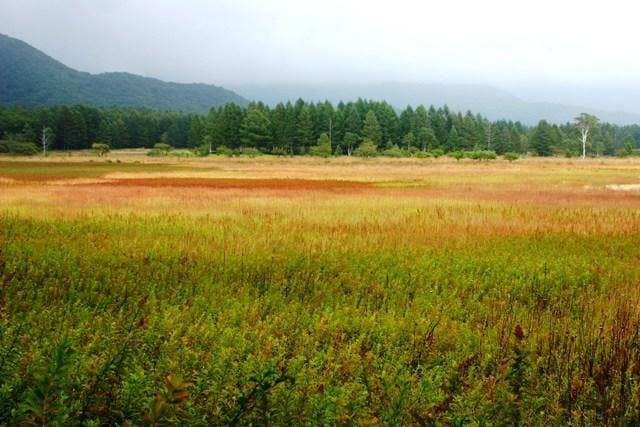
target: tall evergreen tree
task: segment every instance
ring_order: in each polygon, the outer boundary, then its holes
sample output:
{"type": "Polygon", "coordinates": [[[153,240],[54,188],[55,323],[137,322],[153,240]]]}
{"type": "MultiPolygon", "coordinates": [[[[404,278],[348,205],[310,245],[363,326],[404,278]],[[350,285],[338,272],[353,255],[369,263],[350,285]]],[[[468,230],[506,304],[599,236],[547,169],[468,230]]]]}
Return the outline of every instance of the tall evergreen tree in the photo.
{"type": "Polygon", "coordinates": [[[271,132],[273,136],[272,146],[282,149],[289,145],[287,130],[287,123],[288,119],[287,110],[284,104],[280,101],[270,113],[271,132]]]}
{"type": "Polygon", "coordinates": [[[199,146],[203,144],[204,130],[204,120],[199,116],[195,115],[191,117],[188,136],[187,146],[190,148],[194,148],[199,146]]]}
{"type": "Polygon", "coordinates": [[[417,140],[417,145],[424,151],[433,149],[438,147],[438,142],[434,132],[430,127],[425,127],[418,129],[417,140]]]}
{"type": "Polygon", "coordinates": [[[412,125],[412,131],[416,136],[421,128],[425,127],[429,127],[429,122],[428,115],[427,111],[423,105],[421,105],[416,108],[414,115],[414,119],[412,125]]]}
{"type": "Polygon", "coordinates": [[[343,134],[350,133],[356,134],[360,134],[362,130],[362,125],[360,115],[357,109],[354,104],[348,104],[345,108],[345,117],[343,127],[343,134]]]}
{"type": "Polygon", "coordinates": [[[462,142],[457,130],[455,126],[452,126],[447,139],[446,147],[446,151],[456,151],[462,149],[462,142]]]}
{"type": "Polygon", "coordinates": [[[552,151],[555,141],[555,134],[551,125],[544,120],[541,120],[533,132],[531,139],[530,146],[538,156],[548,156],[552,155],[552,151]]]}
{"type": "Polygon", "coordinates": [[[412,147],[416,147],[416,139],[413,133],[413,132],[410,131],[403,137],[402,142],[402,148],[404,148],[408,150],[412,147]]]}
{"type": "Polygon", "coordinates": [[[382,130],[375,113],[371,110],[366,113],[364,122],[363,126],[362,135],[364,139],[369,139],[375,145],[379,147],[382,142],[382,130]]]}
{"type": "Polygon", "coordinates": [[[216,125],[217,129],[216,134],[219,140],[215,141],[215,146],[224,145],[230,148],[239,148],[241,143],[240,127],[241,127],[244,117],[244,109],[237,104],[233,103],[228,103],[223,106],[217,116],[216,125]]]}
{"type": "Polygon", "coordinates": [[[360,140],[360,138],[357,134],[350,132],[348,132],[344,135],[342,144],[345,148],[348,156],[351,156],[352,152],[356,149],[360,140]]]}
{"type": "Polygon", "coordinates": [[[399,131],[400,135],[404,136],[413,131],[413,124],[415,120],[414,112],[411,106],[407,106],[400,114],[399,121],[399,131]]]}
{"type": "Polygon", "coordinates": [[[312,116],[309,107],[303,104],[297,118],[297,127],[296,132],[298,147],[302,152],[306,152],[307,148],[313,145],[315,141],[314,136],[314,125],[312,116]]]}
{"type": "Polygon", "coordinates": [[[270,151],[272,138],[271,133],[271,124],[265,112],[259,106],[255,105],[249,107],[247,112],[241,124],[240,133],[241,142],[244,147],[252,147],[270,151]]]}

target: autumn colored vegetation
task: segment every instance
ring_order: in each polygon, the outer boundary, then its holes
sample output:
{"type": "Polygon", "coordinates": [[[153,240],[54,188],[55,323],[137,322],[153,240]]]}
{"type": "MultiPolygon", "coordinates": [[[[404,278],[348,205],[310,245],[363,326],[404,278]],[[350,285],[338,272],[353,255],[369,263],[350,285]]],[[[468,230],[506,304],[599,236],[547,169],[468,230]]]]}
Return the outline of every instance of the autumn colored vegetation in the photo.
{"type": "Polygon", "coordinates": [[[0,424],[137,425],[188,424],[199,425],[638,425],[640,421],[640,218],[640,163],[632,159],[531,159],[483,161],[469,159],[317,158],[307,157],[209,158],[136,157],[110,152],[108,162],[99,157],[0,158],[0,424]]]}

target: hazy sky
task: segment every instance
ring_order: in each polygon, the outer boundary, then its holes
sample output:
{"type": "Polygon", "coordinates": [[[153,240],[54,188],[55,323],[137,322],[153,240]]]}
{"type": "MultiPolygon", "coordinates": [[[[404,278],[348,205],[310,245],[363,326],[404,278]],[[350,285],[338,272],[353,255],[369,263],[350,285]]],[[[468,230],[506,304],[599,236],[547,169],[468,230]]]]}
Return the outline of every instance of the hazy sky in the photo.
{"type": "Polygon", "coordinates": [[[72,67],[88,72],[125,71],[181,82],[198,81],[219,84],[286,82],[367,82],[390,81],[486,83],[509,87],[532,83],[567,83],[590,84],[608,82],[638,84],[640,80],[639,30],[637,25],[640,8],[635,1],[494,0],[472,1],[370,1],[325,0],[312,2],[299,0],[182,0],[0,0],[0,32],[22,39],[72,67]]]}

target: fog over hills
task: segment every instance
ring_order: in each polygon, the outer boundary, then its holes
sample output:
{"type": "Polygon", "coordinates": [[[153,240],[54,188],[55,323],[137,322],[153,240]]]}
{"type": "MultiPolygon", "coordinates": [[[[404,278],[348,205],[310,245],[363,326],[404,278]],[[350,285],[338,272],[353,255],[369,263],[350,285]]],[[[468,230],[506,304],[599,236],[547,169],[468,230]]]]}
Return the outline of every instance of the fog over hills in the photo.
{"type": "Polygon", "coordinates": [[[67,66],[26,43],[14,38],[0,34],[0,103],[11,105],[37,106],[42,105],[85,103],[100,106],[119,106],[146,107],[164,110],[206,112],[211,107],[233,102],[243,105],[252,100],[272,105],[301,98],[308,101],[348,102],[360,98],[385,101],[397,108],[421,105],[448,106],[455,111],[479,113],[491,120],[506,119],[532,125],[543,119],[557,123],[566,123],[582,112],[594,114],[604,121],[619,124],[640,123],[640,113],[634,107],[636,98],[640,98],[640,93],[625,91],[623,86],[612,88],[598,87],[591,92],[588,87],[570,86],[535,86],[514,88],[510,90],[483,84],[409,83],[388,82],[384,83],[238,84],[230,86],[234,91],[217,86],[199,83],[172,83],[124,72],[92,74],[78,71],[67,66]],[[524,99],[549,99],[555,102],[531,102],[524,99]],[[585,103],[575,104],[562,102],[566,100],[585,103]],[[617,111],[616,106],[624,106],[624,111],[617,111]],[[514,95],[514,91],[520,93],[522,97],[514,95]],[[603,105],[599,109],[592,105],[603,105]]]}
{"type": "Polygon", "coordinates": [[[528,102],[514,95],[509,91],[488,85],[397,83],[361,84],[327,83],[323,84],[290,85],[284,84],[239,85],[231,86],[235,91],[248,99],[261,101],[270,105],[274,105],[281,101],[294,101],[299,98],[314,101],[328,100],[332,102],[349,101],[362,98],[386,101],[396,108],[403,108],[408,105],[415,106],[422,104],[439,106],[447,105],[454,111],[470,111],[481,114],[491,120],[508,119],[528,124],[536,124],[541,118],[557,123],[564,123],[570,121],[580,113],[585,112],[596,115],[602,120],[619,124],[640,123],[640,114],[607,110],[552,102],[528,102]]]}

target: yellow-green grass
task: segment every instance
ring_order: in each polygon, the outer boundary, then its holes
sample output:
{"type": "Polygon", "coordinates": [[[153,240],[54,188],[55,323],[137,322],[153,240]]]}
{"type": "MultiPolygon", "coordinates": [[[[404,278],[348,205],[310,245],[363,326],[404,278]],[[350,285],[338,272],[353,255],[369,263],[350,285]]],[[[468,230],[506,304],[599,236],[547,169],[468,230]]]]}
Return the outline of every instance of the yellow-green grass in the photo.
{"type": "Polygon", "coordinates": [[[446,159],[429,160],[274,158],[157,159],[140,164],[117,152],[106,159],[8,160],[0,163],[0,423],[44,422],[93,423],[284,424],[550,425],[637,424],[640,420],[640,308],[640,192],[611,190],[605,185],[640,183],[640,163],[627,160],[525,160],[484,163],[446,159]]]}

